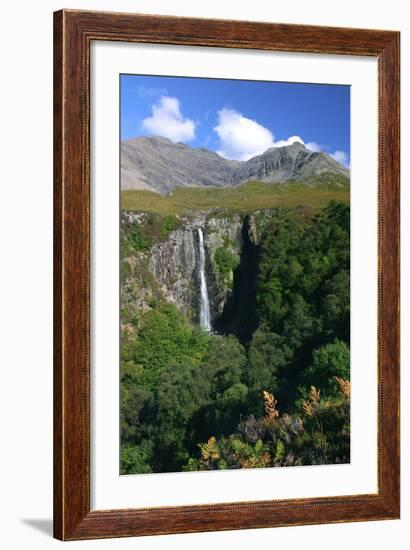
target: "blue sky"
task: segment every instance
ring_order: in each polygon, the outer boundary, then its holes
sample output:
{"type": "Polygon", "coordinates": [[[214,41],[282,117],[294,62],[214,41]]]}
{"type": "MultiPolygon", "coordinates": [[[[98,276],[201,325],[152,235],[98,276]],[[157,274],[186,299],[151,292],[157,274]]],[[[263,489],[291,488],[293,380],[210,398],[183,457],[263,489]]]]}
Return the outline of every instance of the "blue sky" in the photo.
{"type": "Polygon", "coordinates": [[[124,140],[144,135],[160,135],[176,142],[181,141],[193,147],[205,147],[215,151],[227,158],[246,160],[270,147],[286,145],[299,140],[314,151],[323,150],[347,166],[350,162],[350,87],[337,85],[270,82],[133,75],[121,75],[121,139],[124,140]]]}

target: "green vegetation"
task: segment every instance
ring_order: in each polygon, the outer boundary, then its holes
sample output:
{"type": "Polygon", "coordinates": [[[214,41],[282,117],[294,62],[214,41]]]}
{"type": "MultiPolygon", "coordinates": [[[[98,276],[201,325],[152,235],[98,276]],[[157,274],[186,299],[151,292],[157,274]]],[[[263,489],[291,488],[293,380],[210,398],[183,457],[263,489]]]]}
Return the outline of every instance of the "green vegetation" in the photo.
{"type": "Polygon", "coordinates": [[[171,362],[177,364],[188,362],[194,366],[199,364],[206,351],[207,337],[198,327],[194,327],[179,313],[175,307],[169,304],[162,304],[143,315],[140,325],[139,337],[136,342],[124,342],[122,351],[125,358],[139,367],[139,379],[142,386],[149,390],[156,386],[160,376],[171,362]]]}
{"type": "Polygon", "coordinates": [[[199,444],[200,454],[199,458],[191,458],[184,468],[186,471],[235,469],[242,468],[258,468],[278,466],[293,466],[307,464],[344,463],[349,461],[349,422],[350,386],[348,382],[340,380],[339,391],[333,400],[321,398],[320,392],[313,386],[298,410],[293,414],[279,414],[272,394],[265,393],[266,414],[257,420],[253,415],[240,423],[236,433],[218,439],[213,436],[206,442],[199,444]],[[268,402],[273,399],[273,407],[269,408],[268,402]]]}
{"type": "MultiPolygon", "coordinates": [[[[278,210],[270,213],[264,223],[259,248],[256,300],[259,324],[248,344],[242,345],[235,336],[206,333],[192,324],[172,305],[156,296],[154,308],[127,315],[127,330],[122,330],[121,353],[121,469],[122,474],[335,463],[349,462],[350,456],[350,371],[349,342],[350,210],[348,206],[348,191],[335,189],[320,193],[345,193],[346,201],[333,202],[310,216],[300,217],[296,209],[278,210]]],[[[136,251],[144,251],[145,240],[160,240],[179,224],[174,212],[164,212],[144,223],[138,236],[127,234],[127,226],[123,227],[125,245],[136,251]]],[[[238,260],[226,247],[221,247],[215,260],[223,277],[234,270],[238,260]]],[[[299,204],[303,193],[295,185],[273,196],[299,204]]],[[[231,205],[236,192],[246,194],[254,186],[268,190],[273,187],[262,184],[250,184],[241,190],[226,190],[231,205]]],[[[172,197],[159,197],[159,201],[176,200],[177,190],[172,197]]],[[[220,191],[203,189],[204,199],[210,191],[217,195],[220,191]]],[[[318,193],[315,189],[303,187],[305,193],[318,193]]],[[[314,209],[318,209],[323,198],[316,201],[314,209]]],[[[180,190],[185,197],[193,190],[180,190]]],[[[207,198],[209,206],[213,200],[211,192],[207,198]]],[[[304,202],[312,204],[312,195],[304,202]]]]}
{"type": "Polygon", "coordinates": [[[214,259],[218,270],[227,286],[232,287],[233,281],[233,273],[239,264],[239,259],[238,255],[234,254],[228,249],[224,247],[219,247],[215,252],[214,259]]]}
{"type": "Polygon", "coordinates": [[[287,208],[304,207],[308,213],[324,207],[332,200],[349,204],[349,185],[347,177],[333,175],[330,179],[327,174],[327,183],[323,182],[318,185],[308,185],[295,182],[288,182],[284,184],[269,184],[258,182],[252,182],[234,187],[215,188],[211,187],[191,188],[178,188],[171,195],[167,196],[148,191],[122,191],[121,196],[121,206],[122,210],[156,213],[166,216],[184,215],[200,210],[228,211],[245,213],[260,209],[275,208],[287,208]]]}
{"type": "Polygon", "coordinates": [[[163,220],[161,227],[161,235],[162,239],[166,239],[169,235],[170,232],[178,228],[179,224],[178,219],[173,215],[167,215],[163,220]]]}
{"type": "Polygon", "coordinates": [[[130,222],[123,222],[121,241],[121,254],[122,258],[126,257],[141,251],[148,251],[154,243],[162,240],[166,240],[170,232],[178,228],[181,222],[176,216],[171,214],[163,215],[156,213],[142,213],[146,218],[143,223],[137,224],[130,222]]]}
{"type": "Polygon", "coordinates": [[[136,252],[145,251],[149,250],[153,243],[153,239],[145,230],[145,225],[134,225],[129,226],[126,234],[126,238],[121,239],[121,257],[124,258],[136,252]]]}

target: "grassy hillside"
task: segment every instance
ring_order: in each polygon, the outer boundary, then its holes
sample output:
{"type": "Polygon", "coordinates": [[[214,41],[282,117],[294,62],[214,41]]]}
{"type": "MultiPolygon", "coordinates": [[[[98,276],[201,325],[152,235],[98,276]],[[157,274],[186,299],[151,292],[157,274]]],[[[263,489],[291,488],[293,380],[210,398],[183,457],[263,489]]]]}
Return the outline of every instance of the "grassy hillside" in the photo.
{"type": "Polygon", "coordinates": [[[122,191],[121,196],[121,209],[155,213],[163,215],[179,215],[201,210],[228,210],[242,213],[265,208],[291,208],[302,206],[314,210],[325,207],[331,200],[348,204],[350,199],[350,187],[344,177],[344,181],[314,186],[291,182],[279,185],[256,182],[251,182],[237,187],[217,188],[178,188],[171,195],[167,196],[148,191],[122,191]]]}

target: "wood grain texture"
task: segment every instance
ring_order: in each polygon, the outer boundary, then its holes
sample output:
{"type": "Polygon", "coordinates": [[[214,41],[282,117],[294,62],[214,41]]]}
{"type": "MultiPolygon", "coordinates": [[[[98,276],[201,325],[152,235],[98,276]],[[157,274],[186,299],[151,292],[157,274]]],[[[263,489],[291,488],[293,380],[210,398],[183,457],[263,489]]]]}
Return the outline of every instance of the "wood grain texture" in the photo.
{"type": "Polygon", "coordinates": [[[63,176],[62,172],[64,159],[62,153],[62,128],[63,124],[62,113],[62,106],[63,102],[62,93],[62,13],[55,14],[54,23],[54,128],[54,214],[53,226],[54,250],[54,278],[53,301],[54,315],[53,338],[54,368],[53,384],[54,400],[54,409],[53,428],[54,440],[53,444],[54,450],[53,462],[54,474],[53,506],[54,512],[54,535],[63,539],[63,489],[62,480],[63,474],[62,459],[63,451],[62,418],[63,405],[62,396],[63,389],[62,382],[63,363],[62,358],[62,333],[63,329],[62,316],[62,254],[63,238],[62,211],[63,206],[62,201],[63,176]]]}
{"type": "Polygon", "coordinates": [[[399,32],[199,19],[63,10],[54,14],[54,381],[54,536],[66,540],[219,530],[398,518],[400,505],[399,444],[399,155],[399,32]],[[90,314],[89,285],[90,184],[89,177],[89,55],[91,40],[102,40],[259,49],[277,51],[311,52],[374,56],[378,59],[379,89],[379,124],[378,219],[379,223],[378,340],[378,494],[307,499],[145,509],[90,511],[89,480],[90,394],[89,390],[90,358],[89,325],[90,314]]]}

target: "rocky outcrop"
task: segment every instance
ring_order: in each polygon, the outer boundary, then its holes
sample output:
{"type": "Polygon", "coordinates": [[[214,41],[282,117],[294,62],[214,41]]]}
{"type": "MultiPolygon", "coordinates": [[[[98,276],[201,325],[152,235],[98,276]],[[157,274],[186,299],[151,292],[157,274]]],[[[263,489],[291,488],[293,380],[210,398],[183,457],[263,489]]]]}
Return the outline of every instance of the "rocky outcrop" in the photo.
{"type": "Polygon", "coordinates": [[[198,228],[202,229],[204,237],[204,245],[206,257],[206,278],[209,296],[211,313],[211,319],[215,319],[222,311],[231,291],[231,287],[220,272],[216,260],[217,251],[221,248],[229,249],[231,254],[239,256],[241,248],[241,237],[242,221],[239,215],[226,218],[208,218],[204,215],[199,214],[194,217],[183,219],[181,228],[171,232],[166,239],[155,244],[149,251],[149,270],[158,284],[161,292],[166,300],[173,303],[186,315],[194,321],[198,321],[199,313],[199,253],[198,228]]]}
{"type": "Polygon", "coordinates": [[[278,183],[288,181],[306,181],[324,173],[339,174],[349,178],[349,171],[326,153],[322,152],[313,152],[300,143],[297,142],[289,146],[270,148],[261,155],[256,156],[245,162],[239,164],[232,174],[232,183],[241,183],[254,180],[271,183],[278,183]]]}
{"type": "MultiPolygon", "coordinates": [[[[206,277],[212,322],[221,315],[227,302],[232,294],[234,269],[221,265],[219,257],[232,259],[234,267],[239,264],[243,243],[243,234],[244,216],[233,214],[225,217],[208,215],[204,213],[198,213],[194,216],[181,219],[179,227],[171,232],[164,238],[159,239],[147,249],[126,252],[122,262],[125,266],[122,287],[122,303],[140,311],[148,310],[154,297],[160,297],[173,304],[183,313],[194,322],[198,322],[199,314],[199,251],[198,228],[202,228],[206,260],[206,277]]],[[[147,214],[128,212],[122,212],[123,231],[131,234],[135,228],[148,227],[152,222],[147,214]]]]}
{"type": "Polygon", "coordinates": [[[166,300],[173,303],[186,315],[191,318],[197,313],[198,305],[198,293],[196,288],[198,263],[198,252],[195,231],[191,226],[171,232],[167,239],[154,245],[151,249],[149,255],[149,269],[158,285],[162,294],[166,300]]]}

